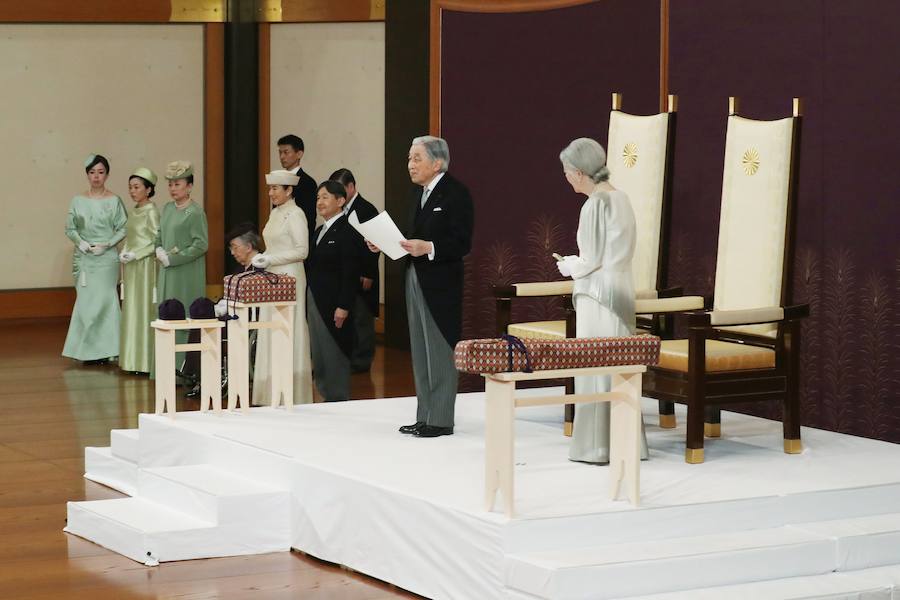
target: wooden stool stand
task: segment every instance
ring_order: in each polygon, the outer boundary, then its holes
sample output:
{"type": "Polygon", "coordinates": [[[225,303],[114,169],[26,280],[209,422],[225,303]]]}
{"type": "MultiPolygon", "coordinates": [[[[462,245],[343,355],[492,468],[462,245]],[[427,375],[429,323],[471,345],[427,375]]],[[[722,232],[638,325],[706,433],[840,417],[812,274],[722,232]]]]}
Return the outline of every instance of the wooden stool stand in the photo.
{"type": "Polygon", "coordinates": [[[636,507],[639,503],[639,484],[641,429],[641,395],[642,375],[646,370],[645,365],[626,365],[537,371],[532,373],[510,372],[483,374],[486,381],[485,460],[485,510],[493,510],[498,490],[503,497],[505,514],[512,518],[514,510],[514,410],[519,407],[595,402],[611,402],[609,475],[610,479],[610,499],[618,499],[623,482],[627,499],[636,507]],[[582,394],[515,398],[515,385],[517,381],[555,379],[560,379],[578,376],[599,376],[612,375],[611,392],[596,394],[582,394]]]}
{"type": "Polygon", "coordinates": [[[294,309],[296,302],[292,301],[260,303],[229,302],[228,306],[233,308],[237,318],[228,320],[228,353],[227,362],[229,383],[228,390],[228,410],[246,410],[250,405],[249,385],[250,361],[249,352],[249,334],[251,330],[267,329],[271,330],[270,373],[270,387],[271,407],[276,408],[283,402],[286,410],[293,410],[293,363],[294,309]],[[251,322],[249,318],[251,308],[262,308],[271,307],[271,320],[251,322]]]}
{"type": "Polygon", "coordinates": [[[175,360],[177,352],[196,351],[201,352],[201,399],[200,410],[205,411],[211,409],[217,412],[221,411],[221,331],[225,324],[215,319],[194,319],[173,321],[155,320],[150,323],[155,331],[155,367],[156,371],[155,392],[155,413],[174,417],[176,410],[176,369],[175,360]],[[200,343],[176,344],[176,331],[200,329],[200,343]]]}

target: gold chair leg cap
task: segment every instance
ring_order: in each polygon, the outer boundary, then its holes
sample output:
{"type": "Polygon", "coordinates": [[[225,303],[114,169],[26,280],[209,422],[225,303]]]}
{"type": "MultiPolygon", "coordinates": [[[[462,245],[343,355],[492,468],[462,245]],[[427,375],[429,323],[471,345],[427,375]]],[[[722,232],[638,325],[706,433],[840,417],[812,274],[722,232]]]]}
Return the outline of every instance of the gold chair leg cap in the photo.
{"type": "Polygon", "coordinates": [[[671,429],[676,428],[677,424],[676,415],[674,414],[659,414],[659,428],[671,429]]]}
{"type": "Polygon", "coordinates": [[[711,438],[717,438],[721,437],[721,423],[704,423],[704,436],[711,438]]]}
{"type": "Polygon", "coordinates": [[[704,462],[704,449],[702,448],[695,449],[687,448],[685,454],[685,462],[689,464],[700,464],[704,462]]]}
{"type": "Polygon", "coordinates": [[[570,438],[573,434],[573,424],[565,421],[564,426],[564,435],[570,438]]]}
{"type": "Polygon", "coordinates": [[[798,454],[802,453],[803,448],[801,439],[784,439],[784,452],[788,454],[798,454]]]}

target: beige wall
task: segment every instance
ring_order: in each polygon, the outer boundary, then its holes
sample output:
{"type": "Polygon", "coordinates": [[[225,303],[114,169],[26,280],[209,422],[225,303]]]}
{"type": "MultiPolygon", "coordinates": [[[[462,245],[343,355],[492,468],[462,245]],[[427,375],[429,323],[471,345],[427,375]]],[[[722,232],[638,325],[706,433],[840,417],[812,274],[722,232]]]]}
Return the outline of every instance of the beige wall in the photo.
{"type": "MultiPolygon", "coordinates": [[[[273,168],[280,168],[275,143],[282,134],[295,133],[304,140],[305,150],[301,165],[319,183],[338,168],[347,167],[354,173],[360,193],[380,210],[384,210],[384,110],[385,42],[383,22],[365,23],[273,24],[271,31],[271,128],[272,140],[270,161],[273,168]]],[[[383,271],[382,267],[382,301],[383,297],[383,271]]]]}
{"type": "MultiPolygon", "coordinates": [[[[195,198],[203,198],[203,30],[201,25],[0,25],[0,140],[0,231],[5,249],[3,263],[18,267],[4,270],[0,289],[37,288],[71,286],[71,244],[63,232],[69,198],[87,188],[82,162],[89,153],[101,153],[111,161],[111,174],[107,187],[121,196],[130,210],[132,204],[127,195],[127,175],[137,166],[146,165],[161,175],[168,160],[189,159],[196,165],[195,198]]],[[[168,198],[163,179],[155,201],[161,206],[168,198]]]]}
{"type": "Polygon", "coordinates": [[[319,183],[340,167],[349,168],[355,174],[361,194],[381,210],[384,203],[384,22],[361,23],[273,24],[271,32],[271,165],[280,169],[275,142],[283,134],[294,133],[303,138],[306,149],[301,165],[319,183]]]}

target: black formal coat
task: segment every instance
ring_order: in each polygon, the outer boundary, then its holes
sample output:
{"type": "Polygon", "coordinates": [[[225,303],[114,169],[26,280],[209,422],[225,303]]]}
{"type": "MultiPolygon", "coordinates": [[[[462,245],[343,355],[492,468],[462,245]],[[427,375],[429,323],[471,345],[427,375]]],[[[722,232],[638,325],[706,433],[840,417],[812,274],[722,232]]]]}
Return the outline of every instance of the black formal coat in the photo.
{"type": "MultiPolygon", "coordinates": [[[[360,240],[359,255],[360,277],[365,277],[373,280],[373,286],[368,290],[364,290],[360,287],[359,294],[373,315],[377,316],[380,302],[379,285],[379,254],[370,252],[362,236],[358,236],[360,240]]],[[[349,211],[356,214],[360,222],[368,221],[378,215],[378,210],[368,201],[358,194],[349,211]]]]}
{"type": "MultiPolygon", "coordinates": [[[[354,329],[352,312],[359,283],[359,235],[347,221],[347,216],[341,216],[330,226],[317,246],[315,241],[321,228],[316,228],[311,241],[309,254],[305,262],[307,283],[321,317],[341,350],[349,357],[352,353],[354,340],[354,329]],[[345,309],[351,313],[338,330],[334,323],[334,313],[337,308],[345,309]]],[[[307,305],[307,311],[314,310],[307,305]]]]}
{"type": "Polygon", "coordinates": [[[312,234],[316,228],[316,219],[317,213],[316,209],[317,191],[318,185],[314,179],[304,171],[301,167],[296,174],[300,179],[293,191],[293,197],[295,202],[303,211],[306,218],[310,237],[309,242],[311,247],[314,243],[315,239],[312,234]]]}
{"type": "Polygon", "coordinates": [[[430,261],[427,255],[414,258],[407,256],[408,264],[415,268],[417,277],[430,312],[442,334],[452,349],[461,337],[464,258],[470,251],[473,231],[474,209],[471,196],[465,185],[448,173],[445,173],[429,196],[424,207],[420,207],[422,187],[417,185],[411,193],[408,225],[404,233],[409,240],[415,238],[433,242],[435,246],[435,259],[430,261]]]}

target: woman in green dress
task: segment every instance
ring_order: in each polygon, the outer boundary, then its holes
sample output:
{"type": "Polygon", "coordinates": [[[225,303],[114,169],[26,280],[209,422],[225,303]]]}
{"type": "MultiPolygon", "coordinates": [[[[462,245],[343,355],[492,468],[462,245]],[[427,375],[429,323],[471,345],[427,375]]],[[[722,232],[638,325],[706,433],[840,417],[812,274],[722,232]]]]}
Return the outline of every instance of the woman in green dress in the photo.
{"type": "Polygon", "coordinates": [[[157,175],[149,169],[142,167],[135,170],[129,179],[129,194],[136,205],[128,220],[124,247],[118,258],[124,266],[121,339],[120,344],[119,366],[122,370],[137,373],[149,373],[153,360],[153,333],[149,323],[156,318],[156,291],[157,269],[154,252],[156,239],[160,229],[160,214],[151,199],[155,194],[157,175]]]}
{"type": "MultiPolygon", "coordinates": [[[[157,284],[157,300],[161,302],[170,298],[178,299],[187,308],[196,298],[205,296],[206,279],[204,258],[208,248],[208,233],[206,216],[202,208],[191,199],[193,184],[193,169],[191,163],[184,161],[175,161],[168,165],[166,175],[169,193],[173,201],[166,204],[162,211],[159,234],[157,236],[155,253],[160,265],[157,284]]],[[[179,331],[176,335],[176,343],[186,343],[187,331],[179,331]]],[[[184,355],[180,352],[175,364],[180,365],[184,355]]]]}
{"type": "Polygon", "coordinates": [[[76,299],[62,355],[90,364],[103,363],[119,354],[120,309],[116,290],[119,268],[115,247],[125,235],[127,214],[121,199],[105,187],[109,171],[109,161],[101,155],[91,155],[85,162],[85,170],[90,186],[88,191],[74,197],[71,201],[65,228],[67,237],[74,243],[73,270],[76,293],[76,299]]]}

